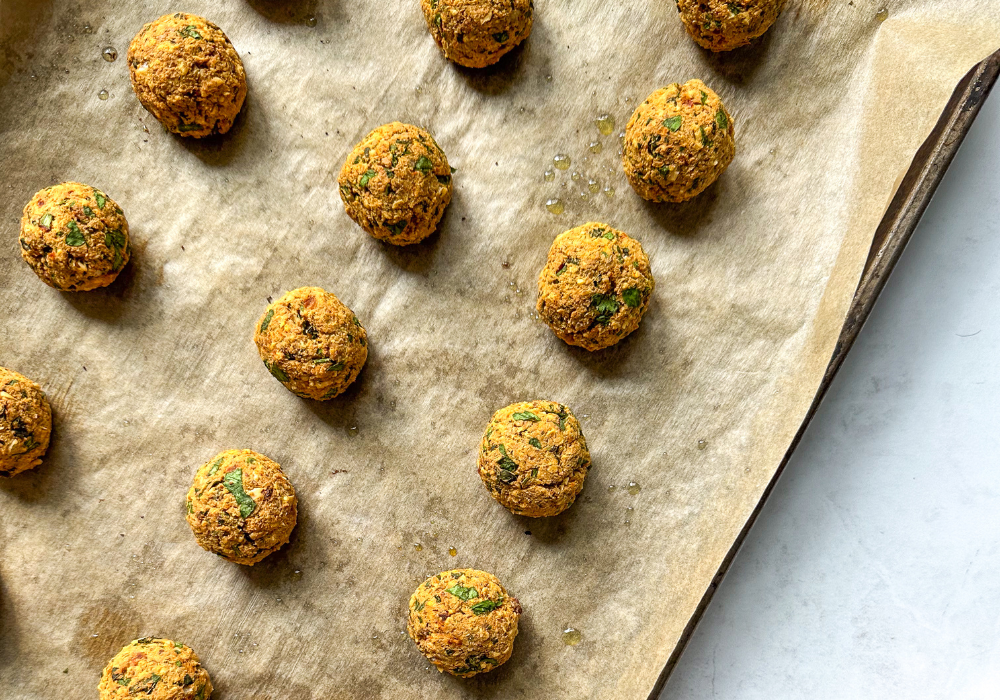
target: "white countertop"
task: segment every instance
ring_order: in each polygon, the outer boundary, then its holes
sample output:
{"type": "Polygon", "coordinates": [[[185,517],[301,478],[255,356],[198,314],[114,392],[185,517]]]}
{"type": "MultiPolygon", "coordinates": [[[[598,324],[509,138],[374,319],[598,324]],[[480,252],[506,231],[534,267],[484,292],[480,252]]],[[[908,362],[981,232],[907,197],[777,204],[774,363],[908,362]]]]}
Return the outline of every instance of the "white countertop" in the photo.
{"type": "Polygon", "coordinates": [[[1000,697],[1000,310],[1000,89],[997,85],[969,133],[823,403],[697,629],[660,700],[825,698],[992,699],[1000,697]]]}

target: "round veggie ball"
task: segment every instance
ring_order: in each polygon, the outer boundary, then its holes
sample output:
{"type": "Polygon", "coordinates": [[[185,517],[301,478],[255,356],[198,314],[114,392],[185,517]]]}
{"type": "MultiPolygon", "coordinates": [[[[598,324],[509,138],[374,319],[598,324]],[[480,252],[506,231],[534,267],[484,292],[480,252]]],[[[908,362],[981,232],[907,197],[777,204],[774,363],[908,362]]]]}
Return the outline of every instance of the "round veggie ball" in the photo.
{"type": "Polygon", "coordinates": [[[497,668],[510,658],[518,631],[518,621],[522,610],[518,600],[510,595],[493,574],[473,569],[461,569],[443,572],[429,578],[417,588],[409,600],[407,631],[420,650],[440,671],[461,677],[468,677],[497,668]]]}
{"type": "Polygon", "coordinates": [[[542,320],[565,342],[593,351],[611,346],[636,329],[647,308],[655,285],[647,257],[640,243],[626,234],[604,224],[591,222],[558,235],[549,250],[547,261],[539,276],[537,310],[542,320]]]}
{"type": "Polygon", "coordinates": [[[253,565],[286,544],[297,521],[297,500],[294,488],[277,463],[265,456],[250,450],[226,450],[198,469],[186,499],[187,521],[200,547],[235,563],[253,565]]]}
{"type": "Polygon", "coordinates": [[[478,457],[478,473],[493,497],[514,514],[532,517],[555,516],[567,509],[581,491],[591,463],[589,451],[578,420],[567,406],[547,401],[533,401],[512,404],[496,412],[487,426],[478,457]]]}
{"type": "Polygon", "coordinates": [[[533,0],[421,0],[422,9],[430,31],[435,41],[448,59],[465,67],[480,68],[495,64],[503,56],[529,36],[533,20],[533,0]]]}
{"type": "Polygon", "coordinates": [[[39,386],[15,371],[0,367],[0,477],[10,477],[39,465],[48,447],[51,433],[51,409],[47,399],[39,386]]]}
{"type": "Polygon", "coordinates": [[[635,110],[627,125],[623,154],[624,171],[633,189],[644,199],[657,202],[681,202],[691,199],[708,187],[725,171],[735,155],[734,122],[717,95],[700,80],[695,79],[682,84],[675,83],[654,92],[635,110]]]}
{"type": "Polygon", "coordinates": [[[699,45],[714,52],[728,51],[745,45],[766,32],[775,21],[785,4],[785,0],[691,0],[676,0],[677,8],[688,32],[699,45]]]}
{"type": "Polygon", "coordinates": [[[103,671],[99,687],[100,700],[127,699],[139,697],[155,700],[209,700],[213,687],[208,673],[202,666],[197,655],[186,645],[160,638],[144,637],[130,643],[114,656],[103,671]]]}
{"type": "Polygon", "coordinates": [[[38,191],[24,208],[19,239],[22,257],[42,281],[56,289],[66,291],[85,291],[109,285],[129,260],[131,252],[127,222],[121,208],[103,192],[87,185],[75,182],[66,182],[38,191]]]}
{"type": "Polygon", "coordinates": [[[396,245],[407,245],[420,242],[434,232],[452,196],[452,170],[444,153],[429,133],[418,127],[393,121],[370,132],[352,151],[345,162],[338,178],[340,193],[348,215],[374,238],[396,245]]]}
{"type": "Polygon", "coordinates": [[[132,86],[140,102],[168,131],[196,138],[225,133],[230,129],[244,102],[247,92],[246,75],[239,55],[221,28],[201,17],[184,12],[163,16],[143,27],[130,43],[128,57],[132,86]]]}
{"type": "Polygon", "coordinates": [[[367,359],[367,334],[357,317],[335,295],[317,287],[304,287],[286,293],[268,307],[258,322],[254,339],[260,356],[268,370],[288,389],[300,397],[321,400],[331,399],[345,391],[358,375],[367,359]]]}

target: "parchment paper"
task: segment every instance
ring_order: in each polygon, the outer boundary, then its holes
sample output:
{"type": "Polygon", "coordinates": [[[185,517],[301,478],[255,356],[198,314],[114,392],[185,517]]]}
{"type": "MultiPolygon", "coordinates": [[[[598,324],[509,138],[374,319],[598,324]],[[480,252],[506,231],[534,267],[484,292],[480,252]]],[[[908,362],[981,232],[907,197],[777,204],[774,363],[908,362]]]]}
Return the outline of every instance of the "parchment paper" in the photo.
{"type": "Polygon", "coordinates": [[[877,224],[899,178],[963,73],[1000,44],[998,3],[984,0],[792,0],[774,28],[753,47],[717,57],[701,51],[686,37],[672,2],[538,1],[534,32],[524,47],[488,71],[460,70],[443,59],[426,30],[417,2],[143,1],[3,0],[2,5],[1,129],[0,362],[40,382],[55,409],[53,442],[43,467],[0,484],[0,692],[6,698],[95,697],[100,669],[121,646],[140,635],[159,635],[190,644],[210,671],[220,698],[644,698],[799,426],[833,349],[877,224]],[[592,355],[563,344],[534,316],[535,280],[554,235],[588,220],[602,220],[640,239],[651,259],[658,289],[640,329],[612,350],[592,355]],[[176,9],[206,15],[226,30],[246,63],[250,97],[230,135],[201,143],[168,135],[142,109],[129,89],[127,43],[146,21],[176,9]],[[637,102],[659,86],[699,76],[719,92],[736,120],[737,158],[718,184],[686,206],[653,206],[633,195],[620,172],[617,135],[637,102]],[[455,196],[438,234],[417,248],[395,249],[370,239],[344,215],[334,180],[347,151],[371,128],[395,118],[427,127],[457,167],[455,196]],[[559,518],[516,518],[492,501],[475,472],[476,448],[490,413],[511,401],[538,397],[566,402],[581,418],[595,464],[578,503],[559,518]],[[184,520],[183,498],[195,468],[220,450],[247,447],[281,462],[300,495],[300,518],[290,545],[252,569],[230,564],[198,549],[184,520]],[[66,179],[100,186],[123,207],[130,223],[135,256],[117,282],[105,291],[65,295],[43,285],[19,258],[16,233],[22,207],[34,191],[66,179]],[[498,671],[464,682],[433,671],[403,632],[407,597],[423,577],[456,566],[495,571],[526,610],[512,660],[498,671]],[[302,285],[323,285],[350,306],[370,331],[369,363],[349,393],[325,405],[297,399],[269,376],[252,343],[253,324],[269,298],[302,285]],[[574,165],[549,183],[542,177],[556,152],[570,155],[574,165]],[[592,120],[605,111],[615,116],[616,134],[602,137],[592,120]],[[617,192],[579,197],[589,177],[617,192]],[[564,646],[561,632],[571,625],[584,635],[579,646],[564,646]],[[555,196],[567,202],[559,217],[542,206],[555,196]],[[118,61],[102,60],[104,46],[117,48],[118,61]]]}

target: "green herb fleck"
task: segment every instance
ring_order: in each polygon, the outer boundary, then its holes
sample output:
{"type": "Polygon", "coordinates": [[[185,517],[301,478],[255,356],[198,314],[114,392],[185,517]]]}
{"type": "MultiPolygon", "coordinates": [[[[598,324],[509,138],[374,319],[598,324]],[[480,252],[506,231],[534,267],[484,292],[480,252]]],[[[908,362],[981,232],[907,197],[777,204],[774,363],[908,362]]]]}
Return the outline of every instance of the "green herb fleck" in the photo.
{"type": "Polygon", "coordinates": [[[376,172],[372,170],[369,170],[364,173],[359,181],[359,188],[367,188],[369,181],[370,183],[371,178],[375,176],[376,172]]]}
{"type": "Polygon", "coordinates": [[[84,207],[83,205],[83,211],[88,217],[92,217],[94,216],[94,212],[93,211],[90,207],[85,205],[84,207]]]}
{"type": "Polygon", "coordinates": [[[69,246],[76,247],[81,246],[86,244],[86,239],[81,231],[75,221],[70,221],[68,225],[69,231],[65,237],[66,244],[69,246]]]}
{"type": "Polygon", "coordinates": [[[431,160],[425,155],[421,155],[414,166],[414,170],[422,172],[427,173],[433,170],[433,164],[431,160]]]}
{"type": "Polygon", "coordinates": [[[405,229],[408,224],[408,219],[403,221],[394,223],[395,224],[387,224],[386,227],[393,235],[400,235],[405,229]]]}
{"type": "Polygon", "coordinates": [[[700,91],[701,95],[701,103],[702,105],[706,104],[707,98],[707,93],[704,91],[700,91]]]}
{"type": "Polygon", "coordinates": [[[277,379],[282,382],[288,382],[289,378],[286,372],[279,367],[276,363],[269,363],[265,360],[265,365],[271,374],[277,379]]]}
{"type": "Polygon", "coordinates": [[[598,314],[596,320],[600,324],[605,325],[609,322],[611,317],[619,310],[620,305],[614,296],[602,294],[593,294],[591,301],[591,306],[598,314]]]}
{"type": "Polygon", "coordinates": [[[440,184],[448,184],[451,180],[451,176],[449,175],[436,175],[437,178],[440,184]]]}
{"type": "Polygon", "coordinates": [[[468,601],[479,597],[479,594],[475,588],[471,587],[466,587],[459,584],[456,584],[450,588],[446,589],[446,591],[464,601],[468,601]]]}
{"type": "Polygon", "coordinates": [[[202,35],[197,31],[194,25],[188,25],[178,31],[180,34],[187,37],[195,39],[203,39],[202,35]]]}
{"type": "Polygon", "coordinates": [[[42,228],[47,231],[51,230],[52,224],[54,218],[51,213],[46,213],[41,219],[39,225],[42,228]]]}
{"type": "Polygon", "coordinates": [[[268,309],[260,325],[259,332],[262,333],[266,332],[273,317],[274,313],[274,308],[268,309]]]}
{"type": "Polygon", "coordinates": [[[105,195],[102,192],[95,190],[94,195],[95,200],[99,208],[103,209],[106,203],[107,199],[105,195]]]}
{"type": "Polygon", "coordinates": [[[727,115],[723,108],[720,107],[717,111],[715,115],[715,121],[717,125],[721,130],[725,130],[728,128],[729,120],[727,115]]]}
{"type": "Polygon", "coordinates": [[[491,600],[485,600],[472,605],[471,608],[472,612],[478,616],[484,615],[499,608],[503,602],[501,598],[495,601],[491,600]]]}
{"type": "Polygon", "coordinates": [[[226,488],[235,498],[239,506],[241,518],[246,518],[250,516],[256,508],[256,503],[244,492],[242,477],[242,469],[237,469],[226,473],[224,477],[223,482],[226,488]]]}
{"type": "Polygon", "coordinates": [[[211,466],[209,470],[207,475],[210,476],[214,475],[221,465],[224,460],[224,457],[219,457],[211,466]]]}
{"type": "Polygon", "coordinates": [[[663,120],[662,124],[672,132],[675,132],[679,130],[682,124],[682,116],[675,116],[663,120]]]}
{"type": "Polygon", "coordinates": [[[193,684],[194,680],[189,674],[185,674],[185,675],[182,681],[182,686],[188,686],[193,684]]]}
{"type": "Polygon", "coordinates": [[[640,290],[635,288],[630,288],[623,291],[622,298],[627,306],[633,308],[637,308],[641,305],[642,297],[640,290]]]}
{"type": "Polygon", "coordinates": [[[706,147],[711,144],[711,140],[707,136],[705,130],[703,126],[699,126],[700,135],[701,137],[702,145],[706,147]]]}
{"type": "Polygon", "coordinates": [[[509,38],[509,33],[506,31],[498,33],[492,34],[492,38],[499,43],[505,43],[509,38]]]}
{"type": "Polygon", "coordinates": [[[186,502],[187,508],[187,512],[190,514],[194,513],[193,512],[193,504],[191,500],[187,500],[186,502]]]}
{"type": "Polygon", "coordinates": [[[534,447],[538,449],[542,449],[542,446],[540,442],[537,438],[533,437],[529,439],[529,444],[534,447]]]}
{"type": "Polygon", "coordinates": [[[152,674],[141,682],[137,684],[130,689],[129,694],[133,695],[141,693],[146,693],[147,695],[151,695],[162,677],[156,674],[152,674]]]}
{"type": "Polygon", "coordinates": [[[193,123],[191,124],[182,124],[177,128],[178,132],[182,133],[187,132],[204,129],[204,127],[199,124],[193,123]]]}
{"type": "Polygon", "coordinates": [[[533,413],[529,411],[524,411],[522,412],[516,412],[512,414],[512,419],[515,420],[540,421],[539,417],[533,413]]]}
{"type": "Polygon", "coordinates": [[[603,237],[606,239],[610,240],[614,240],[616,238],[615,234],[611,231],[607,231],[604,235],[603,237]]]}

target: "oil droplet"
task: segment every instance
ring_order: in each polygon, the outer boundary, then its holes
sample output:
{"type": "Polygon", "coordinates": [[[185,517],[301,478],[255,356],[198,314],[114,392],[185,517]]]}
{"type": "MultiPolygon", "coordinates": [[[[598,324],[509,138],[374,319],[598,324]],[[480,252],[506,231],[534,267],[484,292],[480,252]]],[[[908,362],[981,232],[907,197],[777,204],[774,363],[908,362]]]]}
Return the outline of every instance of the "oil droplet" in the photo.
{"type": "Polygon", "coordinates": [[[413,546],[416,552],[417,551],[422,551],[423,549],[422,545],[419,543],[414,543],[413,546]]]}
{"type": "Polygon", "coordinates": [[[570,157],[568,155],[559,153],[553,157],[553,163],[555,167],[560,170],[566,170],[570,167],[571,161],[570,157]]]}
{"type": "Polygon", "coordinates": [[[113,47],[109,46],[103,49],[102,54],[103,59],[107,62],[113,62],[117,59],[118,55],[117,50],[113,47]]]}
{"type": "Polygon", "coordinates": [[[562,639],[564,644],[570,646],[577,646],[582,640],[582,635],[580,631],[571,627],[564,630],[562,634],[562,639]]]}
{"type": "Polygon", "coordinates": [[[585,201],[589,199],[589,194],[586,192],[580,192],[579,194],[579,198],[583,201],[585,201]]]}
{"type": "Polygon", "coordinates": [[[707,448],[707,443],[704,439],[700,439],[697,443],[697,447],[699,450],[703,450],[707,448]]]}
{"type": "Polygon", "coordinates": [[[614,492],[616,488],[615,485],[609,485],[608,487],[608,491],[610,492],[614,492]]]}
{"type": "Polygon", "coordinates": [[[546,81],[547,81],[551,82],[553,78],[551,74],[549,74],[545,76],[546,81]]]}
{"type": "Polygon", "coordinates": [[[588,188],[590,192],[596,194],[600,189],[600,183],[595,179],[591,178],[588,182],[588,188]]]}
{"type": "Polygon", "coordinates": [[[555,177],[555,171],[550,168],[545,170],[543,177],[544,181],[549,182],[554,181],[555,177]]]}
{"type": "Polygon", "coordinates": [[[614,117],[606,113],[599,116],[595,119],[595,124],[602,135],[609,135],[613,133],[615,126],[615,122],[614,117]]]}
{"type": "Polygon", "coordinates": [[[502,261],[501,264],[502,268],[507,269],[509,269],[510,265],[509,261],[502,261]]]}
{"type": "Polygon", "coordinates": [[[105,90],[101,90],[98,94],[99,99],[103,101],[108,99],[109,95],[109,93],[105,90]]]}
{"type": "Polygon", "coordinates": [[[309,27],[315,27],[317,24],[317,18],[314,16],[309,16],[306,20],[306,25],[309,27]]]}
{"type": "Polygon", "coordinates": [[[613,197],[615,193],[615,189],[612,185],[608,184],[603,189],[603,193],[609,198],[613,197]]]}
{"type": "Polygon", "coordinates": [[[876,20],[881,23],[888,19],[888,11],[886,8],[882,8],[877,12],[876,16],[876,20]]]}
{"type": "Polygon", "coordinates": [[[561,215],[565,210],[565,205],[561,200],[557,199],[548,199],[545,204],[547,210],[552,213],[556,215],[561,215]]]}
{"type": "Polygon", "coordinates": [[[574,171],[571,175],[571,179],[576,182],[577,181],[581,181],[582,177],[581,173],[578,171],[574,171]]]}
{"type": "Polygon", "coordinates": [[[453,557],[458,555],[457,554],[457,549],[454,547],[450,547],[448,550],[449,555],[453,557]]]}
{"type": "Polygon", "coordinates": [[[588,149],[593,153],[597,154],[601,152],[603,147],[601,142],[595,140],[588,145],[588,149]]]}
{"type": "Polygon", "coordinates": [[[359,433],[359,429],[357,426],[353,426],[349,428],[349,434],[353,437],[358,435],[359,433]]]}
{"type": "Polygon", "coordinates": [[[634,481],[630,481],[627,487],[627,489],[630,495],[637,495],[641,491],[641,487],[638,483],[634,481]]]}

